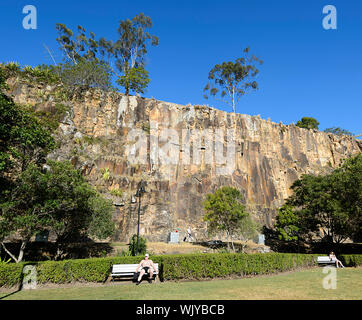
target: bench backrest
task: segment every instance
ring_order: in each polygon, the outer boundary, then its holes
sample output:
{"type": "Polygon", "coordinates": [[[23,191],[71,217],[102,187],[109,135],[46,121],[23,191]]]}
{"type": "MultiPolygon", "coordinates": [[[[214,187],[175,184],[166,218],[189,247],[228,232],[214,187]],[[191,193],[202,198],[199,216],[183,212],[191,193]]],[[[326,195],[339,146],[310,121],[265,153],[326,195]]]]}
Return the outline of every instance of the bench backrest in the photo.
{"type": "MultiPolygon", "coordinates": [[[[112,273],[116,273],[131,272],[135,272],[138,265],[139,264],[116,264],[112,266],[112,273]]],[[[158,263],[154,263],[154,264],[156,268],[156,272],[158,272],[158,263]]]]}
{"type": "Polygon", "coordinates": [[[329,257],[330,256],[319,256],[317,260],[319,262],[331,262],[331,261],[329,257]]]}

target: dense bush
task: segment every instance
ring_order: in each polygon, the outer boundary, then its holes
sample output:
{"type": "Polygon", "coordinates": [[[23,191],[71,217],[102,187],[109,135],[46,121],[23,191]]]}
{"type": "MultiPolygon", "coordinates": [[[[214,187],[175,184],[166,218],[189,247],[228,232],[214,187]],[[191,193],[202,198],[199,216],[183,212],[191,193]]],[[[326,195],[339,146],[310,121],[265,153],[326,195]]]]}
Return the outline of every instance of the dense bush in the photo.
{"type": "Polygon", "coordinates": [[[61,78],[59,77],[60,71],[59,67],[54,66],[50,65],[46,65],[42,64],[35,67],[29,66],[25,66],[21,67],[19,63],[11,61],[5,64],[1,64],[0,67],[2,67],[7,77],[14,76],[18,76],[26,80],[36,81],[43,82],[49,84],[55,84],[60,83],[61,78]]]}
{"type": "MultiPolygon", "coordinates": [[[[130,256],[125,256],[123,257],[101,258],[96,258],[72,260],[66,260],[57,262],[55,261],[48,261],[37,264],[37,279],[38,283],[45,283],[49,282],[54,283],[69,283],[74,281],[85,282],[104,282],[110,274],[111,270],[113,264],[138,264],[143,257],[137,256],[138,257],[130,256]]],[[[158,262],[154,258],[153,261],[158,262]]]]}
{"type": "Polygon", "coordinates": [[[8,287],[14,286],[20,283],[21,283],[22,276],[22,272],[24,265],[23,263],[18,264],[12,263],[7,263],[9,264],[4,263],[0,263],[0,287],[3,286],[10,286],[8,287]]]}
{"type": "MultiPolygon", "coordinates": [[[[152,256],[151,258],[154,262],[159,264],[160,280],[200,279],[233,276],[239,276],[263,274],[267,274],[291,270],[304,267],[316,266],[317,255],[281,253],[253,254],[221,253],[223,254],[197,254],[152,256]]],[[[37,262],[33,263],[36,267],[37,273],[37,281],[39,284],[50,283],[69,283],[77,281],[82,282],[104,282],[110,274],[111,270],[113,264],[135,264],[139,263],[143,256],[125,256],[121,257],[114,257],[70,260],[37,262]]],[[[25,265],[32,263],[6,264],[4,263],[0,265],[0,286],[13,286],[22,282],[22,270],[25,265]]],[[[362,266],[362,255],[341,255],[340,258],[345,266],[362,266]]]]}
{"type": "Polygon", "coordinates": [[[341,260],[344,266],[354,267],[361,266],[362,266],[362,255],[354,254],[350,254],[352,255],[342,255],[340,256],[340,260],[341,260]]]}
{"type": "Polygon", "coordinates": [[[222,253],[220,254],[194,254],[188,255],[166,256],[162,257],[163,272],[161,276],[164,280],[181,279],[195,279],[221,277],[236,275],[242,276],[256,274],[264,274],[289,270],[299,267],[312,266],[315,264],[316,257],[312,255],[280,254],[275,253],[261,254],[242,254],[222,253]]]}
{"type": "Polygon", "coordinates": [[[100,88],[101,90],[108,91],[112,89],[112,85],[111,81],[112,73],[110,68],[108,64],[100,62],[96,59],[88,60],[84,59],[80,59],[77,64],[73,64],[69,63],[61,64],[59,70],[61,80],[64,86],[69,90],[75,92],[77,87],[90,88],[100,88]]]}
{"type": "MultiPolygon", "coordinates": [[[[130,238],[129,247],[129,251],[133,256],[136,255],[137,249],[137,235],[135,234],[130,238]]],[[[147,250],[147,239],[140,236],[139,235],[138,252],[140,254],[145,254],[147,250]]]]}

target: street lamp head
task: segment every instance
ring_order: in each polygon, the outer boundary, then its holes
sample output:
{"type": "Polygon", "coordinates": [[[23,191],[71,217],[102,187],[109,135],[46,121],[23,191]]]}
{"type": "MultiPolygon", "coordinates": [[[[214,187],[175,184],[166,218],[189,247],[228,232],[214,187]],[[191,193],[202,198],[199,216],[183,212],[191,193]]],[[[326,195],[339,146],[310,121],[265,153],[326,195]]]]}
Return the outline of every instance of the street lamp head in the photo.
{"type": "Polygon", "coordinates": [[[144,185],[144,183],[142,180],[139,187],[137,190],[136,197],[140,197],[142,194],[146,192],[144,185]]]}

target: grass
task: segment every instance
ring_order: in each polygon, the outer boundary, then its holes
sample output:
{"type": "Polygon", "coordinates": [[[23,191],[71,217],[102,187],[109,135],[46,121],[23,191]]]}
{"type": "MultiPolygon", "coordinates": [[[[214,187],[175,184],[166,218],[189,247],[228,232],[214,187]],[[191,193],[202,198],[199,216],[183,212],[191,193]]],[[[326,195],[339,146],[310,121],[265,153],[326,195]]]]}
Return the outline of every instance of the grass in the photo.
{"type": "Polygon", "coordinates": [[[144,280],[139,287],[130,282],[120,282],[106,285],[98,284],[83,286],[76,285],[71,287],[41,288],[34,290],[25,290],[13,293],[0,292],[0,298],[12,300],[28,300],[32,299],[49,300],[69,300],[73,299],[80,300],[158,300],[258,300],[331,300],[337,299],[360,300],[362,296],[362,268],[353,268],[337,269],[337,289],[323,289],[322,281],[327,275],[322,272],[323,268],[310,269],[274,275],[228,280],[195,281],[189,282],[160,282],[150,285],[144,280]]]}
{"type": "MultiPolygon", "coordinates": [[[[152,255],[175,254],[179,254],[200,253],[206,251],[207,248],[200,245],[195,244],[181,241],[179,244],[175,244],[163,242],[147,242],[147,251],[152,255]]],[[[110,255],[117,255],[117,252],[126,251],[129,249],[127,243],[121,242],[114,242],[110,244],[114,249],[114,253],[110,255]]]]}
{"type": "MultiPolygon", "coordinates": [[[[213,252],[218,252],[219,250],[206,247],[199,244],[187,242],[183,242],[183,235],[180,238],[180,243],[153,242],[147,242],[147,251],[152,255],[177,254],[188,254],[192,253],[213,252]]],[[[249,253],[255,253],[261,246],[256,244],[251,241],[235,241],[235,244],[245,244],[244,252],[249,253]]],[[[110,244],[114,248],[114,252],[110,255],[117,255],[117,252],[126,251],[128,250],[128,246],[126,242],[114,242],[110,244]]]]}
{"type": "Polygon", "coordinates": [[[155,242],[147,243],[147,250],[152,253],[156,255],[169,254],[183,254],[196,253],[200,253],[206,250],[207,248],[200,245],[195,244],[187,242],[183,242],[181,238],[181,242],[177,244],[171,243],[159,242],[155,242]]]}

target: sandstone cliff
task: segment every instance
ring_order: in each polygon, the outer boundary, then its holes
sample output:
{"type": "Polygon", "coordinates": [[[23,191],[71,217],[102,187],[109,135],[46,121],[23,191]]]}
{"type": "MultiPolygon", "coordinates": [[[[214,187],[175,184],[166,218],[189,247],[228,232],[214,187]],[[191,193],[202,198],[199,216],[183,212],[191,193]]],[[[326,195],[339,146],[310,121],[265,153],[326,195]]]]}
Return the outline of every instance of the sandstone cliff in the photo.
{"type": "MultiPolygon", "coordinates": [[[[264,120],[257,116],[229,113],[204,106],[181,105],[133,96],[128,98],[119,93],[107,93],[96,90],[90,90],[72,100],[64,103],[71,108],[57,131],[61,147],[52,154],[51,158],[61,160],[70,159],[98,190],[113,200],[115,207],[114,217],[119,228],[114,240],[127,241],[132,234],[136,233],[138,202],[135,195],[140,182],[146,181],[146,193],[142,196],[140,233],[153,241],[165,241],[170,231],[180,230],[182,236],[189,224],[198,240],[207,237],[206,226],[202,219],[202,202],[207,194],[224,185],[236,186],[244,195],[247,207],[259,221],[268,226],[273,224],[276,210],[290,194],[290,185],[303,174],[327,172],[338,166],[347,156],[361,152],[362,142],[347,136],[337,136],[314,130],[301,129],[293,125],[283,125],[264,120]]],[[[53,87],[39,84],[30,85],[17,79],[9,79],[10,93],[18,103],[36,105],[38,109],[51,110],[54,106],[53,87]]]]}

